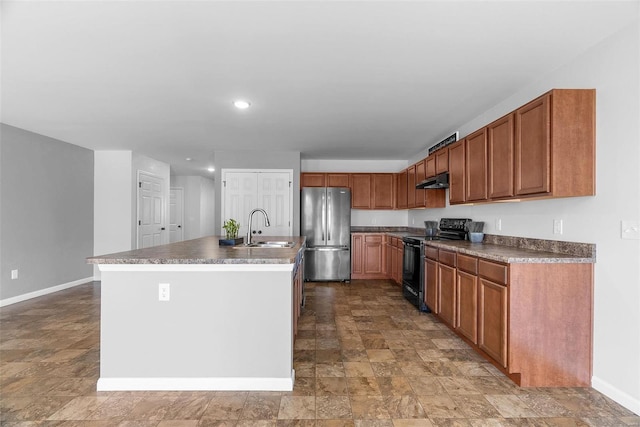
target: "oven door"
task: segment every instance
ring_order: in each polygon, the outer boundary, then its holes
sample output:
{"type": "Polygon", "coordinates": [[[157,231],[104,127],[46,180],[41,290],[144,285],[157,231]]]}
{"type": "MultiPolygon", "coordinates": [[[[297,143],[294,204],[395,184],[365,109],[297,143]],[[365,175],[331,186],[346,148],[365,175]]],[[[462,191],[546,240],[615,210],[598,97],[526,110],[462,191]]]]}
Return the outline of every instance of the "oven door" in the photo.
{"type": "Polygon", "coordinates": [[[404,241],[403,243],[404,247],[403,256],[403,264],[402,279],[403,294],[407,300],[408,300],[417,307],[420,307],[421,297],[421,289],[420,285],[421,281],[421,248],[419,244],[412,243],[404,241]]]}

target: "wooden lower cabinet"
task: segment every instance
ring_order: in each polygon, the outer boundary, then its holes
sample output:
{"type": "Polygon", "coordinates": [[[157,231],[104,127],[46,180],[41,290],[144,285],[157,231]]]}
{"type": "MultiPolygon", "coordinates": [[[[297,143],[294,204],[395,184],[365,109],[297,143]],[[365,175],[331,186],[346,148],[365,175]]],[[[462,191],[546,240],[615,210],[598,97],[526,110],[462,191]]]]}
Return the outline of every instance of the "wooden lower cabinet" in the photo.
{"type": "Polygon", "coordinates": [[[352,264],[351,279],[385,279],[384,256],[384,235],[380,233],[352,233],[352,238],[351,259],[352,264]]]}
{"type": "MultiPolygon", "coordinates": [[[[424,301],[428,308],[434,313],[439,313],[438,299],[437,295],[438,269],[438,264],[436,260],[427,258],[425,261],[424,269],[425,275],[425,284],[424,301]]],[[[437,249],[436,251],[436,258],[437,256],[437,249]]]]}
{"type": "Polygon", "coordinates": [[[362,254],[364,247],[364,233],[352,233],[351,240],[351,278],[356,279],[363,275],[363,254],[362,254]]]}
{"type": "Polygon", "coordinates": [[[391,279],[391,271],[393,264],[393,258],[392,260],[393,252],[393,241],[391,236],[387,235],[384,237],[385,243],[385,255],[384,253],[385,259],[385,271],[387,278],[391,279]]]}
{"type": "Polygon", "coordinates": [[[478,346],[504,368],[507,368],[507,327],[508,297],[507,286],[498,284],[482,278],[479,281],[479,288],[478,303],[479,307],[478,330],[478,346]]]}
{"type": "Polygon", "coordinates": [[[477,275],[458,270],[457,274],[456,315],[455,329],[475,344],[477,344],[478,330],[478,280],[477,275]]]}
{"type": "Polygon", "coordinates": [[[390,277],[397,285],[398,283],[398,253],[397,249],[394,244],[391,248],[391,272],[390,277]]]}
{"type": "Polygon", "coordinates": [[[402,239],[397,239],[396,246],[396,275],[395,280],[398,285],[402,285],[403,265],[403,254],[404,248],[402,239]]]}
{"type": "Polygon", "coordinates": [[[456,268],[440,263],[438,265],[438,285],[439,307],[439,315],[442,320],[450,326],[454,327],[456,315],[456,268]]]}
{"type": "Polygon", "coordinates": [[[292,309],[293,325],[293,333],[292,335],[295,340],[298,329],[298,321],[301,314],[303,301],[304,264],[304,260],[301,258],[297,265],[297,266],[292,283],[293,289],[293,305],[292,309]]]}
{"type": "Polygon", "coordinates": [[[427,246],[425,264],[425,302],[436,316],[462,337],[476,350],[522,387],[587,387],[591,385],[592,367],[593,295],[593,263],[513,263],[507,264],[427,246]]]}
{"type": "Polygon", "coordinates": [[[478,258],[462,254],[457,254],[456,260],[457,274],[456,292],[457,302],[456,309],[457,313],[455,329],[473,343],[477,345],[478,329],[478,280],[477,276],[478,268],[478,258]]]}

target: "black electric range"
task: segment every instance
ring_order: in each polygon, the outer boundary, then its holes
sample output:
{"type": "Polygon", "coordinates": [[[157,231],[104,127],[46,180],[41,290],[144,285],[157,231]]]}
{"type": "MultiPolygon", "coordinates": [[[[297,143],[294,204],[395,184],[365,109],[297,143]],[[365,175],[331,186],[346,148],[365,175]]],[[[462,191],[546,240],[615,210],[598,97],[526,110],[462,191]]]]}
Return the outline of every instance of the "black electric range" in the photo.
{"type": "Polygon", "coordinates": [[[470,219],[450,218],[442,218],[439,223],[438,232],[433,236],[422,235],[408,236],[403,237],[403,261],[402,284],[403,294],[405,298],[422,311],[429,312],[429,308],[424,304],[424,242],[431,240],[467,240],[467,232],[466,227],[470,219]]]}

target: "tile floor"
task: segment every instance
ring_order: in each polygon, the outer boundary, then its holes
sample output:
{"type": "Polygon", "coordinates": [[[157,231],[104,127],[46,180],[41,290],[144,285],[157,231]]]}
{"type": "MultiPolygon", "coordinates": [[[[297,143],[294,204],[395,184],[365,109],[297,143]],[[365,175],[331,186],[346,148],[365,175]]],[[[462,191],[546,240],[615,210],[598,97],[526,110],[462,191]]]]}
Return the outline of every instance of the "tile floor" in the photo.
{"type": "Polygon", "coordinates": [[[590,426],[605,427],[640,426],[640,418],[593,389],[525,389],[517,387],[429,314],[419,313],[401,297],[399,288],[386,281],[355,281],[347,285],[338,283],[306,284],[306,302],[295,347],[296,384],[291,392],[95,392],[99,371],[99,318],[100,284],[92,283],[0,309],[0,426],[66,426],[175,427],[208,426],[369,426],[373,427],[456,426],[590,426]]]}

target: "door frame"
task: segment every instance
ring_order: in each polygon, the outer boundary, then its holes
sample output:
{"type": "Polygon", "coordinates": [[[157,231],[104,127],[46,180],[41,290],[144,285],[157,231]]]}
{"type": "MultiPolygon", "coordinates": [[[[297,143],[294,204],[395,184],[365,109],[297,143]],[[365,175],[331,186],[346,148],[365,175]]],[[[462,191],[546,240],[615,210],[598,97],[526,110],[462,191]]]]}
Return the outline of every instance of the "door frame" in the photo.
{"type": "Polygon", "coordinates": [[[168,237],[166,226],[167,214],[166,210],[168,201],[165,192],[165,180],[163,176],[146,171],[138,169],[136,175],[136,181],[138,184],[136,187],[136,225],[135,223],[136,231],[136,249],[140,249],[140,190],[141,188],[140,183],[141,175],[145,175],[162,180],[162,185],[161,222],[165,230],[161,230],[161,236],[162,244],[167,244],[167,235],[168,237]]]}

